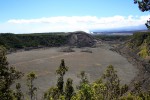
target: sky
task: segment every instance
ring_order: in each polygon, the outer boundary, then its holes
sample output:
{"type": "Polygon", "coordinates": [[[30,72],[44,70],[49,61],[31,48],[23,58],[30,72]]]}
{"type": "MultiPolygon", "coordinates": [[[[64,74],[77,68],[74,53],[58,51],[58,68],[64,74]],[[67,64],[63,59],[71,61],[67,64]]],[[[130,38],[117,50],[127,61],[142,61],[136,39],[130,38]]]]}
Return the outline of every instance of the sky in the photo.
{"type": "Polygon", "coordinates": [[[88,32],[92,30],[98,29],[102,29],[117,28],[122,27],[135,26],[144,25],[144,24],[150,17],[149,12],[142,12],[138,9],[138,5],[134,4],[134,0],[0,0],[0,33],[4,33],[8,32],[13,33],[29,33],[50,32],[61,32],[84,31],[88,32]]]}

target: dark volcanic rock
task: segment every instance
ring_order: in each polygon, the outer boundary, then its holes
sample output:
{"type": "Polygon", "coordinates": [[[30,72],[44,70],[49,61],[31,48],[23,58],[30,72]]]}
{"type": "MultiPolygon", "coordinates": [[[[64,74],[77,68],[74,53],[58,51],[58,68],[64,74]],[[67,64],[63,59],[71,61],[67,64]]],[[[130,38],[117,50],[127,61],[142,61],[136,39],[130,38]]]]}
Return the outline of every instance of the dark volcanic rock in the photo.
{"type": "Polygon", "coordinates": [[[81,31],[77,31],[77,32],[70,33],[69,36],[68,44],[71,46],[82,47],[91,47],[95,45],[96,41],[92,35],[91,37],[91,35],[81,31]]]}

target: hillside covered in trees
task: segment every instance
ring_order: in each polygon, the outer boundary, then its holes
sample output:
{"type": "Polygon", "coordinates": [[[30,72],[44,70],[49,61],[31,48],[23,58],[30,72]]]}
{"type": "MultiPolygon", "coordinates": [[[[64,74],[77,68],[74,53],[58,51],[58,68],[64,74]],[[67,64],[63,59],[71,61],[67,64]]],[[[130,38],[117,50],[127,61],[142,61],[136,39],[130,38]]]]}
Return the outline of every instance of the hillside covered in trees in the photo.
{"type": "Polygon", "coordinates": [[[148,59],[150,60],[149,58],[150,54],[150,32],[137,32],[139,33],[134,33],[130,41],[131,42],[128,42],[129,47],[134,51],[132,52],[134,52],[138,55],[143,58],[148,59]]]}
{"type": "Polygon", "coordinates": [[[1,33],[0,36],[0,45],[2,45],[8,49],[9,50],[14,50],[23,49],[28,50],[36,48],[49,47],[53,47],[68,46],[85,47],[90,47],[94,45],[95,43],[95,38],[89,34],[85,32],[81,31],[75,31],[77,32],[73,32],[63,33],[64,32],[58,33],[60,32],[52,33],[40,33],[24,34],[19,34],[5,33],[1,33]]]}
{"type": "Polygon", "coordinates": [[[0,45],[2,45],[6,47],[8,49],[19,49],[31,47],[35,48],[44,47],[56,47],[61,46],[66,44],[67,37],[64,33],[63,35],[59,33],[47,33],[39,34],[41,33],[35,34],[18,34],[6,33],[2,33],[4,34],[0,34],[0,45]]]}
{"type": "Polygon", "coordinates": [[[135,81],[139,81],[141,85],[141,87],[143,90],[147,90],[148,87],[150,87],[150,59],[150,32],[137,32],[135,33],[131,36],[129,40],[128,40],[123,44],[119,45],[115,50],[123,56],[127,58],[129,62],[133,64],[134,65],[136,65],[139,70],[139,72],[137,76],[134,80],[135,81]]]}
{"type": "Polygon", "coordinates": [[[95,45],[96,41],[124,41],[128,39],[129,39],[130,36],[112,35],[113,36],[105,35],[92,35],[85,32],[79,31],[75,31],[77,32],[70,32],[66,33],[62,32],[50,33],[38,33],[26,34],[22,34],[4,33],[0,33],[0,45],[3,45],[7,50],[12,51],[20,49],[24,49],[27,50],[39,48],[46,47],[54,47],[67,46],[84,47],[90,47],[95,45]]]}

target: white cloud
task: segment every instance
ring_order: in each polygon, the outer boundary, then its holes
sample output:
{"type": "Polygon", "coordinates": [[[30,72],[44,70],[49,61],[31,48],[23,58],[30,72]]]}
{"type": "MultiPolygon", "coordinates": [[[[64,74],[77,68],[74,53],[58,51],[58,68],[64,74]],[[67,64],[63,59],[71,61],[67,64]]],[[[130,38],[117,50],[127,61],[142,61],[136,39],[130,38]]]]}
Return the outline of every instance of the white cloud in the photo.
{"type": "Polygon", "coordinates": [[[64,31],[64,32],[81,30],[84,31],[88,31],[94,29],[100,29],[115,28],[127,26],[136,26],[144,24],[150,17],[150,15],[144,16],[133,16],[131,15],[127,17],[117,15],[115,16],[109,17],[105,17],[87,16],[75,16],[69,17],[65,16],[51,17],[47,18],[45,17],[37,19],[13,19],[9,20],[5,23],[0,23],[0,32],[12,32],[16,33],[41,32],[59,32],[64,31]]]}

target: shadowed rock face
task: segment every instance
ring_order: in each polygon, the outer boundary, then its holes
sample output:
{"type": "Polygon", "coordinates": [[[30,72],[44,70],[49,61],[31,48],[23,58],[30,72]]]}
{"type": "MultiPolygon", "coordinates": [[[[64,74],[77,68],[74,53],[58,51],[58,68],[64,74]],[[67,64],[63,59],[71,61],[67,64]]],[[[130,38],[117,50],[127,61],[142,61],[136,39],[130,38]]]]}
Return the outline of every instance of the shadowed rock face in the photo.
{"type": "Polygon", "coordinates": [[[69,35],[69,38],[68,43],[70,46],[83,47],[91,47],[95,45],[96,41],[91,35],[81,31],[82,32],[78,31],[80,32],[74,32],[69,35]]]}

